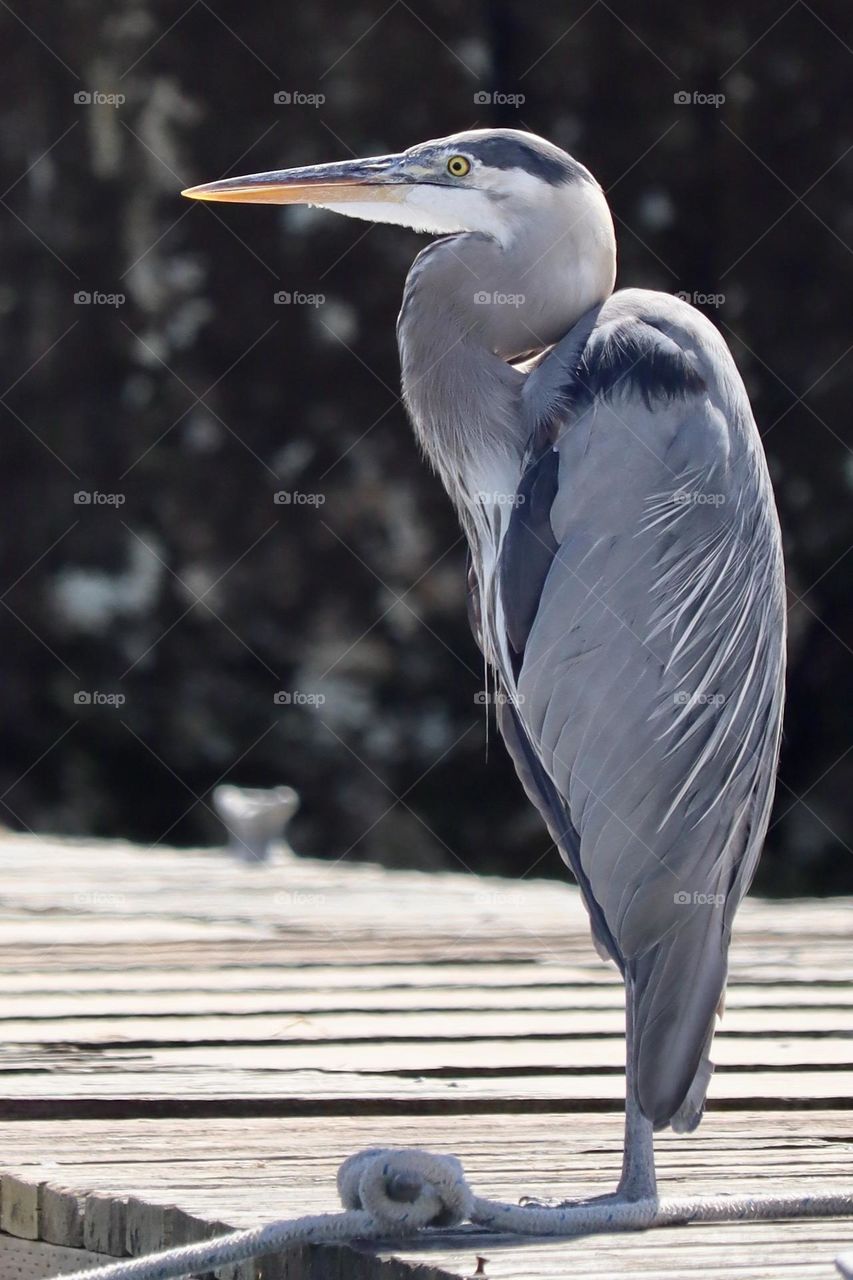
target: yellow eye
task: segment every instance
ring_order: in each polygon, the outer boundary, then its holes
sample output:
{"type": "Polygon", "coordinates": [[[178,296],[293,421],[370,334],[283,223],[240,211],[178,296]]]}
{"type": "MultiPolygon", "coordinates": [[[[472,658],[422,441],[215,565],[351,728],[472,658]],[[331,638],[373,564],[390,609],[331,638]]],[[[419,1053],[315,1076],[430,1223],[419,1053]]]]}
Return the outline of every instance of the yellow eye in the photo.
{"type": "Polygon", "coordinates": [[[460,155],[456,155],[449,158],[447,165],[447,170],[452,176],[459,177],[465,177],[469,172],[471,167],[470,163],[466,157],[460,155]]]}

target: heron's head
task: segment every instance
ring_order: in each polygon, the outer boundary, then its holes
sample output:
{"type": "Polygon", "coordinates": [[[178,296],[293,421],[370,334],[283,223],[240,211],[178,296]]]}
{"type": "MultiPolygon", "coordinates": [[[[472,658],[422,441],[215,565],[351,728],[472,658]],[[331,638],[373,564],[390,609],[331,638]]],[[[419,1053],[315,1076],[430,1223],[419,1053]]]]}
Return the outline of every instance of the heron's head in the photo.
{"type": "Polygon", "coordinates": [[[612,224],[604,195],[592,175],[564,151],[536,135],[510,129],[484,129],[464,132],[414,146],[403,153],[237,177],[187,189],[183,194],[199,200],[281,204],[308,204],[374,222],[391,223],[434,234],[480,232],[507,246],[533,221],[552,223],[555,235],[566,225],[584,226],[591,236],[612,245],[612,224]]]}

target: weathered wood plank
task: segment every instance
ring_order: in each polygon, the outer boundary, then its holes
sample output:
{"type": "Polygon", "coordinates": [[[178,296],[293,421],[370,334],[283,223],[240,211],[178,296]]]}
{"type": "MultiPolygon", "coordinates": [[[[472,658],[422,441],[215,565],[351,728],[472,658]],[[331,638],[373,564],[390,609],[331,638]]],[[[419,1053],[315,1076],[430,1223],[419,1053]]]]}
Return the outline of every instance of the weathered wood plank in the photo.
{"type": "MultiPolygon", "coordinates": [[[[47,1166],[52,1180],[155,1202],[163,1209],[172,1205],[177,1180],[181,1185],[184,1214],[209,1214],[211,1203],[230,1206],[228,1220],[238,1226],[286,1212],[316,1212],[334,1205],[334,1173],[343,1156],[366,1145],[422,1145],[461,1156],[473,1185],[486,1193],[515,1198],[524,1193],[540,1195],[572,1193],[606,1184],[615,1176],[622,1137],[619,1115],[551,1115],[490,1117],[487,1126],[476,1117],[457,1117],[450,1132],[443,1117],[370,1117],[294,1119],[285,1125],[272,1119],[212,1120],[201,1126],[191,1120],[79,1121],[0,1124],[0,1142],[11,1157],[13,1174],[23,1185],[38,1187],[47,1166]]],[[[734,1191],[772,1184],[791,1188],[819,1177],[842,1187],[853,1175],[853,1136],[846,1118],[827,1112],[758,1115],[743,1112],[711,1115],[696,1135],[661,1134],[658,1145],[662,1191],[670,1190],[688,1170],[698,1189],[734,1191]]],[[[181,1218],[172,1212],[170,1232],[181,1218]]]]}
{"type": "MultiPolygon", "coordinates": [[[[347,1013],[306,1012],[302,1014],[267,1015],[235,1013],[229,1017],[153,1015],[149,1018],[115,1016],[109,1019],[107,1035],[103,1020],[83,1017],[60,1020],[8,1021],[3,1027],[5,1042],[9,1047],[36,1041],[41,1045],[72,1043],[80,1046],[139,1042],[145,1046],[186,1042],[274,1042],[293,1045],[308,1042],[348,1043],[363,1041],[442,1040],[623,1035],[624,1019],[622,1009],[566,1009],[519,1011],[447,1011],[429,1014],[410,1009],[347,1013]]],[[[754,1009],[727,1009],[720,1032],[730,1035],[772,1033],[853,1037],[853,1006],[848,1008],[754,1009]]]]}
{"type": "MultiPolygon", "coordinates": [[[[180,1084],[166,1079],[130,1074],[110,1090],[85,1076],[63,1081],[62,1087],[42,1082],[17,1089],[0,1114],[26,1119],[54,1116],[193,1116],[262,1114],[281,1118],[316,1115],[341,1116],[357,1110],[366,1115],[380,1116],[401,1111],[414,1116],[441,1113],[446,1115],[473,1114],[566,1112],[619,1110],[625,1093],[620,1077],[551,1076],[515,1077],[510,1081],[486,1079],[378,1081],[354,1074],[333,1081],[308,1073],[273,1088],[264,1079],[228,1080],[212,1072],[189,1074],[180,1084]]],[[[756,1074],[748,1080],[719,1076],[709,1112],[744,1107],[755,1110],[806,1109],[830,1106],[851,1111],[850,1073],[801,1073],[792,1076],[756,1074]]]]}
{"type": "MultiPolygon", "coordinates": [[[[508,964],[496,962],[459,965],[379,964],[353,967],[331,964],[254,967],[249,961],[210,968],[191,965],[179,970],[133,966],[126,968],[71,967],[60,970],[30,970],[15,974],[14,991],[5,996],[3,1012],[27,1001],[125,998],[140,999],[164,998],[189,1003],[187,997],[199,994],[215,1000],[238,994],[293,1003],[313,994],[320,1000],[413,1000],[423,994],[425,1008],[435,999],[450,1003],[476,993],[479,1000],[510,1003],[529,992],[539,999],[571,1002],[575,992],[589,999],[615,1003],[622,999],[622,985],[614,969],[590,955],[586,964],[541,963],[534,959],[508,964]]],[[[732,966],[729,988],[730,998],[767,1005],[850,1003],[853,967],[799,968],[794,972],[755,972],[757,964],[740,962],[732,966]]],[[[10,953],[0,952],[0,973],[6,972],[3,962],[10,953]]]]}
{"type": "Polygon", "coordinates": [[[40,1186],[38,1208],[39,1212],[38,1225],[40,1238],[49,1243],[65,1245],[72,1248],[82,1248],[84,1244],[83,1222],[84,1196],[82,1187],[74,1190],[46,1183],[40,1186]]]}
{"type": "Polygon", "coordinates": [[[9,1173],[4,1173],[0,1179],[0,1230],[9,1235],[32,1240],[39,1239],[39,1213],[40,1183],[22,1180],[9,1173]]]}
{"type": "MultiPolygon", "coordinates": [[[[234,1077],[248,1071],[275,1072],[277,1076],[294,1071],[321,1071],[338,1077],[349,1072],[391,1075],[500,1076],[587,1072],[611,1074],[624,1070],[624,1046],[621,1035],[580,1036],[571,1037],[462,1039],[445,1041],[417,1040],[387,1040],[301,1044],[275,1043],[192,1044],[136,1047],[103,1045],[98,1056],[104,1069],[125,1070],[156,1067],[171,1071],[229,1067],[234,1077]]],[[[713,1057],[719,1072],[767,1070],[851,1069],[853,1046],[852,1038],[772,1032],[762,1036],[735,1035],[722,1031],[715,1040],[713,1057]]],[[[15,1073],[44,1064],[43,1047],[37,1043],[8,1047],[3,1060],[7,1069],[15,1073]]],[[[89,1067],[91,1050],[64,1045],[51,1052],[52,1066],[66,1075],[89,1067]]]]}
{"type": "Polygon", "coordinates": [[[84,1202],[83,1241],[85,1248],[100,1253],[117,1257],[125,1255],[127,1234],[126,1222],[127,1218],[127,1199],[111,1190],[109,1194],[100,1194],[91,1190],[86,1196],[84,1202]]]}
{"type": "MultiPolygon", "coordinates": [[[[539,1011],[568,1012],[617,1010],[621,1018],[624,1002],[623,985],[615,979],[609,984],[555,983],[539,987],[531,976],[527,984],[496,988],[471,985],[435,988],[428,985],[360,990],[303,989],[289,992],[254,990],[249,986],[239,988],[239,1011],[234,1011],[234,990],[212,991],[188,988],[173,991],[75,992],[66,996],[31,993],[4,996],[0,1019],[0,1032],[4,1032],[8,1023],[74,1022],[83,1019],[110,1019],[181,1017],[190,1029],[201,1016],[229,1016],[307,1014],[347,1015],[364,1014],[394,1015],[416,1011],[423,1016],[449,1013],[472,1014],[531,1014],[539,1011]]],[[[853,985],[833,986],[816,983],[802,989],[791,985],[772,988],[733,982],[727,993],[726,1012],[760,1011],[767,1014],[778,1008],[788,1013],[801,1010],[842,1011],[853,1009],[853,985]]],[[[721,1030],[729,1023],[725,1017],[721,1030]]]]}

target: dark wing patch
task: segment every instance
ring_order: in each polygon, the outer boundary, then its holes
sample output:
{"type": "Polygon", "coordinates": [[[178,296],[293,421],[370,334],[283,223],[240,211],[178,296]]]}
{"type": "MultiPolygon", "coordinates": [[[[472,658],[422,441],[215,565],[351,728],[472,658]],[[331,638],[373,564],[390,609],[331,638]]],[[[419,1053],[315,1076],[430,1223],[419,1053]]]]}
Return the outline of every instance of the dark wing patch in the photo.
{"type": "Polygon", "coordinates": [[[507,634],[515,655],[522,655],[538,608],[543,586],[557,548],[550,521],[551,510],[557,493],[559,473],[559,455],[552,447],[547,446],[524,472],[516,494],[516,501],[502,547],[500,563],[500,593],[503,604],[507,634]]]}
{"type": "Polygon", "coordinates": [[[567,391],[571,408],[578,412],[583,411],[596,397],[601,398],[615,394],[640,394],[647,408],[651,409],[654,401],[668,401],[707,390],[705,382],[681,348],[653,325],[634,317],[605,323],[595,329],[586,345],[567,391]]]}

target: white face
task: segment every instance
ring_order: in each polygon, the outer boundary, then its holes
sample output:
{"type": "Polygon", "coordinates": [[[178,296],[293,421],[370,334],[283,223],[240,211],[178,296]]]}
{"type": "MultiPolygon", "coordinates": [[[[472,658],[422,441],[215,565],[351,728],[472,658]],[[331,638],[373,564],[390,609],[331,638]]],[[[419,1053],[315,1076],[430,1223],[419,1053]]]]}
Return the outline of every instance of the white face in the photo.
{"type": "Polygon", "coordinates": [[[426,183],[394,188],[395,200],[354,200],[341,204],[330,202],[318,206],[349,216],[371,221],[405,226],[417,231],[433,234],[449,234],[470,231],[479,231],[501,240],[505,238],[507,230],[499,209],[484,191],[471,185],[455,187],[426,183]]]}
{"type": "Polygon", "coordinates": [[[498,235],[499,225],[482,194],[472,192],[447,194],[443,188],[427,187],[413,187],[405,189],[398,201],[354,201],[341,204],[330,202],[318,203],[316,207],[372,222],[404,226],[419,232],[442,235],[481,230],[491,235],[498,235]]]}
{"type": "Polygon", "coordinates": [[[346,202],[317,201],[317,207],[369,221],[405,226],[417,231],[433,234],[481,232],[505,244],[511,240],[514,228],[527,210],[553,201],[555,188],[521,169],[499,169],[486,166],[472,154],[450,148],[444,156],[431,155],[428,162],[420,162],[417,153],[401,157],[401,170],[412,177],[412,183],[385,188],[382,200],[373,199],[367,188],[364,200],[348,196],[346,202]],[[464,161],[469,167],[467,173],[456,176],[448,166],[464,161]]]}

